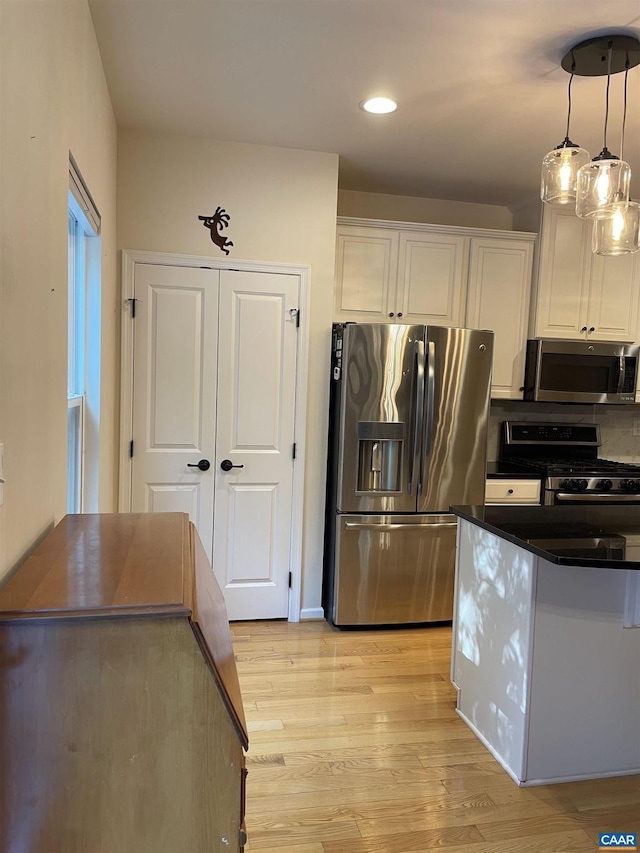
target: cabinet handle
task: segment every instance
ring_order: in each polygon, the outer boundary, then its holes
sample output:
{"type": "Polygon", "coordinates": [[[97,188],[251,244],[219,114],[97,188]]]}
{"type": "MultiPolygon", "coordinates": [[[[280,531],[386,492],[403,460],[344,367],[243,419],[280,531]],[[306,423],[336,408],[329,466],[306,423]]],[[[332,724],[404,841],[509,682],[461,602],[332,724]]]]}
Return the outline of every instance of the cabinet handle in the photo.
{"type": "Polygon", "coordinates": [[[402,317],[403,315],[403,313],[402,312],[398,312],[397,315],[398,317],[402,317]]]}
{"type": "Polygon", "coordinates": [[[584,326],[579,330],[583,333],[587,331],[587,326],[584,326]]]}
{"type": "Polygon", "coordinates": [[[509,490],[508,488],[508,494],[510,495],[514,493],[514,491],[511,487],[509,490]]]}
{"type": "Polygon", "coordinates": [[[588,333],[593,333],[595,331],[595,327],[590,327],[588,331],[590,332],[588,333]]]}
{"type": "Polygon", "coordinates": [[[391,317],[391,318],[395,316],[394,313],[395,312],[389,312],[389,317],[391,317]]]}

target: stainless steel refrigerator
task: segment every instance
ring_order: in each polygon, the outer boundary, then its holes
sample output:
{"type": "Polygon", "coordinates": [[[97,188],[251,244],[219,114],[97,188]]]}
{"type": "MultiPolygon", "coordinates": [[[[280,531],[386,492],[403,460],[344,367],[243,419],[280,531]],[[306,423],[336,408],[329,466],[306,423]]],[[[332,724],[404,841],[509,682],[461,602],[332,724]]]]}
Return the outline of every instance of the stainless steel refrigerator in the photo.
{"type": "Polygon", "coordinates": [[[493,332],[417,325],[335,323],[332,334],[331,393],[325,539],[323,602],[327,618],[337,626],[424,623],[452,620],[456,518],[448,512],[451,504],[483,504],[484,496],[493,332]]]}

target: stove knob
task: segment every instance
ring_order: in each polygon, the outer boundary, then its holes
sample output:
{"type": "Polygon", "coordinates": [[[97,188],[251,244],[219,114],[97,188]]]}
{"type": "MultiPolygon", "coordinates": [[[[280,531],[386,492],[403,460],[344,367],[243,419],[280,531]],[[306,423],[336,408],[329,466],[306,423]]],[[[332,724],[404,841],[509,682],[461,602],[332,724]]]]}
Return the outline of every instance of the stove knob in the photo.
{"type": "Polygon", "coordinates": [[[586,490],[589,482],[585,479],[579,479],[569,478],[564,480],[560,484],[560,488],[570,491],[577,491],[586,490]]]}
{"type": "Polygon", "coordinates": [[[621,481],[621,488],[625,491],[631,492],[640,490],[640,480],[636,479],[626,479],[621,481]]]}
{"type": "Polygon", "coordinates": [[[612,480],[608,479],[602,479],[597,482],[597,488],[603,491],[607,491],[611,489],[613,485],[612,480]]]}

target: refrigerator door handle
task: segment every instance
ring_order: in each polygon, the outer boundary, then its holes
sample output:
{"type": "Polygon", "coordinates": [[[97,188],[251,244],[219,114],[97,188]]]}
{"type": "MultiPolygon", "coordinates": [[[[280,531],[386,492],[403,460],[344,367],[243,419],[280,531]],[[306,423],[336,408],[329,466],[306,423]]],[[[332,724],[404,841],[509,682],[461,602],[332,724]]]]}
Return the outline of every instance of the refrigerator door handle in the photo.
{"type": "Polygon", "coordinates": [[[424,481],[426,479],[427,461],[431,451],[434,423],[435,389],[435,361],[436,353],[434,341],[428,341],[427,346],[426,377],[426,408],[424,442],[423,463],[422,469],[420,473],[420,481],[418,487],[418,494],[421,495],[423,491],[424,481]]]}
{"type": "MultiPolygon", "coordinates": [[[[424,342],[420,340],[414,343],[415,377],[416,384],[414,406],[414,430],[411,466],[407,489],[409,495],[414,495],[414,485],[418,481],[421,463],[421,438],[424,403],[424,369],[425,365],[424,352],[424,342]]],[[[416,490],[415,494],[420,493],[416,490]]]]}
{"type": "Polygon", "coordinates": [[[445,522],[431,523],[427,525],[418,523],[392,523],[384,524],[366,523],[346,522],[344,528],[354,530],[369,530],[376,531],[403,530],[411,528],[417,529],[428,530],[433,528],[456,527],[457,521],[445,522]]]}

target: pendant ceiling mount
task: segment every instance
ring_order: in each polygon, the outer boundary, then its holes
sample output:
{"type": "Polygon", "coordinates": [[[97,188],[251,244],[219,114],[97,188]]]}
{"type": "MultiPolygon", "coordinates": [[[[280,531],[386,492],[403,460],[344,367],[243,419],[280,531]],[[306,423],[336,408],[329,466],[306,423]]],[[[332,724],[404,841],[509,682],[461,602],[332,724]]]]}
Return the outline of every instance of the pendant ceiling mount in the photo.
{"type": "Polygon", "coordinates": [[[573,73],[579,76],[606,76],[608,72],[609,49],[611,52],[611,62],[610,73],[615,74],[640,65],[640,40],[632,36],[626,35],[610,35],[586,39],[578,43],[568,51],[561,61],[562,68],[569,73],[573,73]]]}

